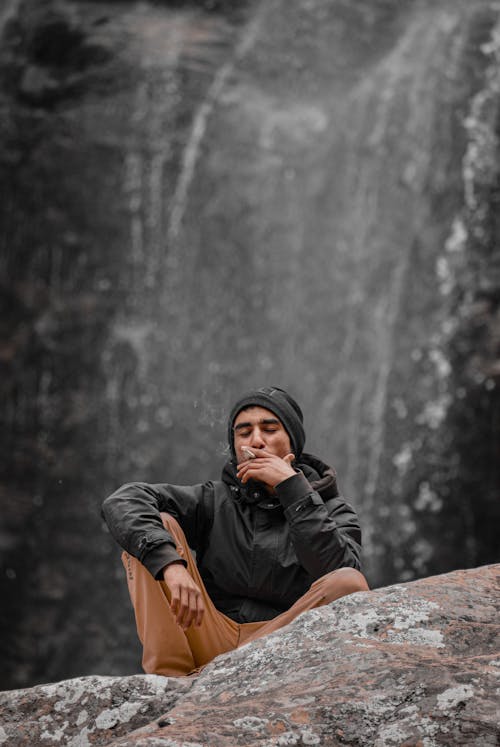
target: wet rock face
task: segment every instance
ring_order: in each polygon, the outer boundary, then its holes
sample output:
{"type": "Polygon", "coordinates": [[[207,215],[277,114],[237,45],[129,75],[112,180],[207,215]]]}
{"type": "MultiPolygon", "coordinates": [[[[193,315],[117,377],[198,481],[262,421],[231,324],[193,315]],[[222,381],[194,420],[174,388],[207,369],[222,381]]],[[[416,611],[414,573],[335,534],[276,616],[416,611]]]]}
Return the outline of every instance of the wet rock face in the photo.
{"type": "Polygon", "coordinates": [[[46,745],[66,743],[72,745],[111,744],[126,747],[192,747],[200,745],[283,747],[287,745],[349,745],[360,747],[432,747],[466,745],[497,746],[500,733],[497,692],[500,669],[500,566],[488,566],[353,595],[307,613],[281,631],[218,658],[194,678],[166,679],[150,676],[126,678],[87,678],[0,695],[2,725],[0,741],[26,746],[38,734],[46,745]]]}
{"type": "Polygon", "coordinates": [[[290,389],[306,412],[307,448],[336,467],[341,488],[359,512],[364,532],[365,571],[374,586],[498,560],[499,480],[499,322],[498,225],[499,20],[497,0],[372,0],[274,0],[270,2],[134,2],[130,0],[4,0],[0,13],[0,235],[2,239],[0,262],[0,423],[5,442],[0,452],[0,594],[7,610],[0,620],[0,645],[5,645],[3,683],[10,688],[92,672],[131,673],[139,670],[139,651],[118,555],[99,517],[100,502],[120,484],[129,481],[188,483],[217,478],[224,460],[225,412],[242,390],[270,383],[290,389]]]}

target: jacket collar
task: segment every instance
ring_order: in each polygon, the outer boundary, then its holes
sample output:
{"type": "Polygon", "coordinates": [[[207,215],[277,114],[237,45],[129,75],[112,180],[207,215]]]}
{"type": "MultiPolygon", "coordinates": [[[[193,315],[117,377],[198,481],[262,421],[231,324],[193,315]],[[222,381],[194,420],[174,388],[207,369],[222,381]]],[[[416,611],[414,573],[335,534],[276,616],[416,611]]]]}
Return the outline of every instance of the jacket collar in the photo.
{"type": "MultiPolygon", "coordinates": [[[[293,466],[298,470],[302,471],[314,491],[318,492],[324,501],[339,495],[335,469],[313,455],[304,452],[300,458],[293,466]]],[[[277,504],[277,499],[269,495],[261,483],[256,481],[250,481],[244,485],[239,481],[236,475],[236,464],[231,460],[224,464],[221,477],[222,481],[229,486],[234,497],[248,503],[259,503],[264,502],[269,508],[277,504]]]]}

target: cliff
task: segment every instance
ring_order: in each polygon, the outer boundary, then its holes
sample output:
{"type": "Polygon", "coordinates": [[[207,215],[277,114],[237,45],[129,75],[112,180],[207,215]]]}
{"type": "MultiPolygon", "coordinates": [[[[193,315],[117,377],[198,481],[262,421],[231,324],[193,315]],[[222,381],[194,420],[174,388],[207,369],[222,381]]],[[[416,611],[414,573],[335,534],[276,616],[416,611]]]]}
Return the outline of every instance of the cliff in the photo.
{"type": "Polygon", "coordinates": [[[145,747],[213,747],[311,745],[366,747],[411,747],[466,746],[497,747],[499,738],[498,681],[500,670],[500,565],[461,571],[354,595],[304,614],[281,631],[216,659],[197,676],[177,679],[152,676],[112,677],[87,677],[0,694],[0,745],[45,745],[145,747]]]}

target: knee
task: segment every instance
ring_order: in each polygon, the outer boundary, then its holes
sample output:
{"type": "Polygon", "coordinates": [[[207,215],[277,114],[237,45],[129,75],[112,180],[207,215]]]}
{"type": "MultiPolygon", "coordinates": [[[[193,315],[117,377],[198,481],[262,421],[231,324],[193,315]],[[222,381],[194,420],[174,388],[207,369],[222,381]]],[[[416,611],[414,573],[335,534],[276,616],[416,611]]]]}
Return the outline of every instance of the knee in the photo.
{"type": "Polygon", "coordinates": [[[324,591],[326,599],[328,602],[359,591],[369,591],[369,586],[363,574],[359,571],[353,568],[347,567],[343,567],[332,572],[323,577],[324,591]]]}
{"type": "Polygon", "coordinates": [[[341,583],[348,591],[345,593],[353,593],[359,591],[369,591],[369,586],[363,574],[355,568],[348,567],[344,567],[334,571],[341,583]]]}
{"type": "Polygon", "coordinates": [[[160,514],[164,527],[168,530],[176,530],[178,529],[182,531],[180,526],[176,518],[172,514],[165,512],[161,512],[160,514]]]}
{"type": "Polygon", "coordinates": [[[186,560],[189,553],[189,543],[181,526],[177,519],[171,513],[161,512],[160,515],[164,528],[169,532],[175,543],[177,553],[186,560]]]}

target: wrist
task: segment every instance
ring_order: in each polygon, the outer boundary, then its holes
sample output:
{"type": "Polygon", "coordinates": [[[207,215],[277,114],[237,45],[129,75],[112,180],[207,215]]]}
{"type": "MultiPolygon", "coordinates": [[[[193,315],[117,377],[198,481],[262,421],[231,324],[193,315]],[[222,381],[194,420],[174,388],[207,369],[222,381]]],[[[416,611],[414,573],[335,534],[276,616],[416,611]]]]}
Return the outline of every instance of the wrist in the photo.
{"type": "Polygon", "coordinates": [[[281,503],[285,509],[308,494],[312,492],[311,485],[301,471],[294,471],[293,475],[285,479],[276,485],[275,492],[281,503]]]}
{"type": "Polygon", "coordinates": [[[290,466],[288,469],[284,469],[281,474],[279,480],[275,483],[273,487],[276,488],[280,485],[285,482],[289,479],[293,477],[297,474],[296,470],[294,469],[290,466]]]}
{"type": "Polygon", "coordinates": [[[180,566],[185,567],[185,563],[186,562],[181,559],[176,559],[165,565],[163,569],[162,568],[162,573],[164,577],[170,569],[172,569],[176,568],[180,566]]]}

